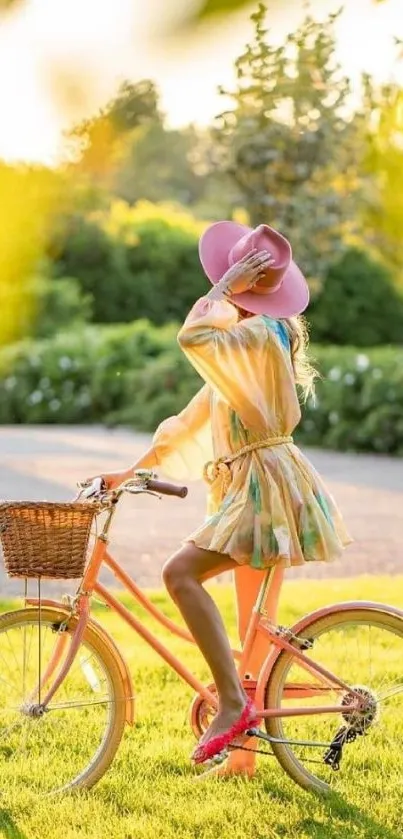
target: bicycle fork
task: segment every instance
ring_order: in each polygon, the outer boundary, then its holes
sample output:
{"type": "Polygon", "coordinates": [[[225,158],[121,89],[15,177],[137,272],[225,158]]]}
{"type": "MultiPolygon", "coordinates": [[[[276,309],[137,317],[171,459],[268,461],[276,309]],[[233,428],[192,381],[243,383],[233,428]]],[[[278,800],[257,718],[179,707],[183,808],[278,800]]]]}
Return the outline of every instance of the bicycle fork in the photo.
{"type": "Polygon", "coordinates": [[[43,698],[41,698],[41,693],[45,686],[56,672],[59,665],[65,652],[69,637],[63,628],[63,622],[59,629],[59,635],[53,653],[44,673],[40,674],[37,688],[30,695],[26,703],[31,715],[39,716],[45,712],[47,706],[66,677],[74,661],[79,648],[88,622],[89,614],[89,595],[81,595],[78,604],[78,610],[79,618],[73,635],[70,639],[70,647],[61,668],[54,681],[43,698]]]}

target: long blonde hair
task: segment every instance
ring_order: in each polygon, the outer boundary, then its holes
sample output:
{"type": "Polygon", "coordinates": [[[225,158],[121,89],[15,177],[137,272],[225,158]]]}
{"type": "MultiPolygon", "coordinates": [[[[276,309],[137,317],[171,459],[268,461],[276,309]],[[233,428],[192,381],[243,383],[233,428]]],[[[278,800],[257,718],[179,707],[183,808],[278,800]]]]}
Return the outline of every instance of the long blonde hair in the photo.
{"type": "MultiPolygon", "coordinates": [[[[308,355],[309,335],[307,323],[304,317],[302,315],[286,319],[279,319],[285,326],[290,340],[291,350],[291,358],[296,382],[301,388],[304,403],[310,396],[314,397],[315,393],[315,379],[319,377],[318,372],[310,361],[308,355]]],[[[247,311],[238,306],[237,307],[240,319],[253,317],[253,313],[247,311]]]]}
{"type": "Polygon", "coordinates": [[[281,321],[286,327],[290,339],[291,349],[291,357],[296,383],[301,386],[304,401],[306,402],[309,396],[313,396],[315,392],[315,379],[319,376],[315,368],[311,363],[308,356],[309,334],[306,319],[302,316],[298,316],[287,319],[281,321]]]}

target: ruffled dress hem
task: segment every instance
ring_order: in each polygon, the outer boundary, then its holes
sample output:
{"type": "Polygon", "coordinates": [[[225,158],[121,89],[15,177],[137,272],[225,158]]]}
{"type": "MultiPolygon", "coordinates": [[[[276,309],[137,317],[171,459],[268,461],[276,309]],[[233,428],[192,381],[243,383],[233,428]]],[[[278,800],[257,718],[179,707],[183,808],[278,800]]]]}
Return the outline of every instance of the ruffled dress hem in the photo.
{"type": "Polygon", "coordinates": [[[190,535],[183,539],[181,545],[193,544],[198,548],[217,553],[234,560],[239,566],[248,565],[258,570],[264,570],[276,566],[280,566],[284,568],[299,567],[313,563],[313,562],[332,563],[341,558],[347,546],[354,543],[354,539],[348,537],[341,542],[339,550],[326,557],[319,557],[314,560],[301,559],[297,558],[293,559],[289,557],[270,557],[266,559],[265,557],[257,563],[252,563],[250,555],[235,555],[235,551],[220,549],[212,541],[204,540],[200,537],[190,535]]]}

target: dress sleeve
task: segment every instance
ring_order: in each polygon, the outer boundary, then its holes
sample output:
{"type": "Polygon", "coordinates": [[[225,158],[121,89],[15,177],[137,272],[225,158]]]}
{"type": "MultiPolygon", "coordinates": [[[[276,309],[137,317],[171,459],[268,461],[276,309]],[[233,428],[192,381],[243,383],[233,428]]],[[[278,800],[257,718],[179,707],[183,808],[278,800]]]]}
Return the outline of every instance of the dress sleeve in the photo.
{"type": "Polygon", "coordinates": [[[163,421],[156,430],[153,440],[153,446],[158,465],[166,476],[176,480],[197,480],[202,478],[204,464],[213,458],[213,450],[210,417],[210,389],[206,383],[182,411],[177,415],[172,416],[163,421]]]}
{"type": "Polygon", "coordinates": [[[275,365],[272,358],[280,351],[272,346],[264,321],[261,317],[255,316],[238,321],[238,313],[236,307],[226,300],[215,300],[205,297],[197,301],[187,317],[178,335],[178,341],[182,349],[194,367],[204,379],[227,403],[240,417],[245,427],[263,433],[275,422],[276,398],[275,365]]]}

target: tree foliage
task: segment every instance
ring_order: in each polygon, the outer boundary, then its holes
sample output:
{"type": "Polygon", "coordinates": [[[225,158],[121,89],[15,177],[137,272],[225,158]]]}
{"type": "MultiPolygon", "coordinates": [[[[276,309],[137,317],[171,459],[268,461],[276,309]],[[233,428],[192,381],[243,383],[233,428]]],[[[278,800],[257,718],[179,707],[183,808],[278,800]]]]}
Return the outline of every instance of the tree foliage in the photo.
{"type": "Polygon", "coordinates": [[[312,278],[320,277],[353,220],[357,185],[356,171],[359,164],[359,144],[354,119],[346,120],[345,112],[350,92],[350,84],[335,61],[335,26],[340,13],[330,15],[325,22],[318,22],[307,16],[298,31],[289,34],[281,46],[271,45],[265,25],[266,7],[262,3],[252,16],[255,26],[254,38],[236,62],[237,87],[231,92],[220,91],[232,99],[232,107],[219,117],[215,133],[216,141],[221,149],[221,165],[237,185],[241,201],[248,211],[253,225],[268,221],[291,238],[297,260],[312,278]]]}
{"type": "Polygon", "coordinates": [[[208,153],[206,136],[191,126],[180,130],[167,129],[160,109],[158,91],[154,83],[146,79],[135,83],[123,82],[116,95],[99,113],[75,126],[68,135],[72,156],[72,162],[69,168],[70,173],[92,207],[107,205],[115,196],[131,203],[144,199],[149,201],[174,200],[186,205],[194,205],[203,199],[208,180],[205,157],[208,153]]]}
{"type": "MultiPolygon", "coordinates": [[[[243,8],[250,6],[250,0],[205,0],[195,6],[191,5],[189,9],[184,3],[183,9],[183,13],[188,26],[196,27],[199,21],[219,16],[226,16],[238,12],[243,8]]],[[[270,5],[271,12],[279,10],[286,12],[287,8],[281,0],[271,0],[270,5]]],[[[374,5],[388,2],[388,0],[372,0],[374,5]]],[[[351,3],[355,0],[346,0],[351,3]]]]}
{"type": "Polygon", "coordinates": [[[203,275],[198,255],[198,239],[204,227],[189,214],[169,205],[155,206],[144,202],[132,208],[123,202],[115,202],[109,209],[89,216],[75,215],[66,218],[64,227],[58,231],[58,239],[52,243],[55,277],[73,276],[78,278],[84,292],[90,294],[93,300],[94,321],[101,322],[127,321],[145,317],[158,325],[184,317],[196,298],[205,292],[207,282],[203,275]]]}
{"type": "Polygon", "coordinates": [[[369,256],[369,254],[356,248],[350,248],[329,268],[320,294],[310,307],[309,312],[312,339],[320,343],[366,347],[387,344],[403,344],[403,293],[396,288],[391,275],[386,267],[369,256]]]}
{"type": "Polygon", "coordinates": [[[391,268],[397,281],[403,288],[403,238],[402,234],[403,212],[403,89],[394,83],[376,86],[370,76],[364,76],[364,89],[363,112],[365,116],[365,143],[366,153],[363,164],[363,171],[366,177],[366,187],[361,208],[362,223],[366,239],[381,255],[391,268]]]}
{"type": "Polygon", "coordinates": [[[99,113],[75,126],[67,135],[75,159],[74,164],[75,171],[86,175],[90,178],[104,180],[106,185],[118,166],[129,135],[140,126],[159,118],[158,105],[158,94],[154,82],[146,79],[134,84],[126,81],[121,85],[117,93],[99,113]]]}

